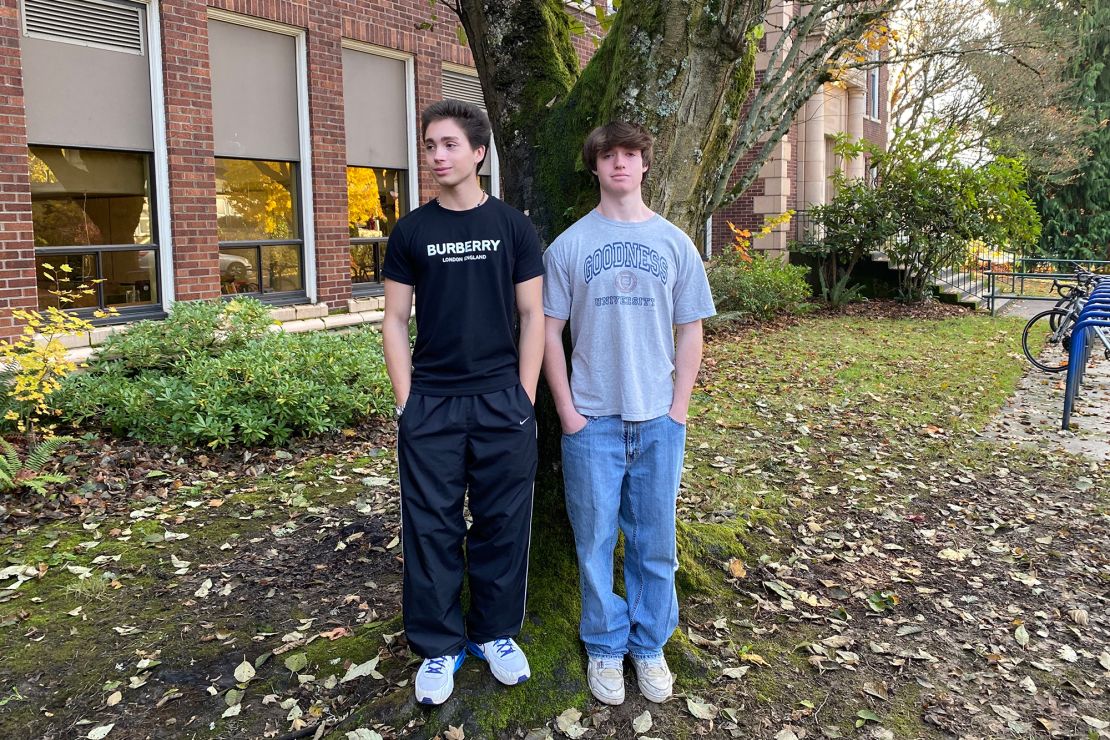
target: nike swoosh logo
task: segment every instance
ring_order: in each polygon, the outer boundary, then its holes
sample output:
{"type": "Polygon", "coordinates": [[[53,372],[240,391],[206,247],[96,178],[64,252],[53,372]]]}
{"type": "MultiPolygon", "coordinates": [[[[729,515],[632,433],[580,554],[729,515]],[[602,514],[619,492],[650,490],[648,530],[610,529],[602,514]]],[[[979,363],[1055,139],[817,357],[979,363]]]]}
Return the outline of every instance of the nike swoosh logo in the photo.
{"type": "Polygon", "coordinates": [[[526,423],[531,417],[528,417],[518,423],[520,424],[518,425],[522,425],[526,423]]]}

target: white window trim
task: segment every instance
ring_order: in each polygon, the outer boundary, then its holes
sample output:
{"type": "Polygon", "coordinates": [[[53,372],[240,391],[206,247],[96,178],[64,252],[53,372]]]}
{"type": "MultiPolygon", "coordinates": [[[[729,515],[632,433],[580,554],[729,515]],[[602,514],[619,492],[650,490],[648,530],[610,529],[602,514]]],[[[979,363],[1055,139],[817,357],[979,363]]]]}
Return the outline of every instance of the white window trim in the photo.
{"type": "Polygon", "coordinates": [[[403,52],[351,39],[342,39],[341,44],[343,48],[404,61],[405,69],[406,122],[408,177],[408,203],[410,212],[418,207],[419,201],[419,166],[417,153],[419,148],[417,134],[415,84],[415,65],[413,56],[403,52]]]}
{"type": "Polygon", "coordinates": [[[162,68],[159,3],[148,0],[140,0],[146,7],[146,31],[149,68],[154,150],[153,175],[153,184],[158,232],[159,257],[158,261],[160,297],[163,310],[168,313],[175,301],[175,278],[173,266],[172,207],[170,195],[168,141],[162,68]]]}
{"type": "Polygon", "coordinates": [[[208,8],[207,19],[230,23],[293,37],[295,41],[298,109],[298,131],[300,160],[298,164],[300,192],[302,234],[303,278],[307,300],[311,303],[316,303],[318,298],[312,180],[312,146],[309,114],[307,46],[305,29],[214,8],[208,8]]]}

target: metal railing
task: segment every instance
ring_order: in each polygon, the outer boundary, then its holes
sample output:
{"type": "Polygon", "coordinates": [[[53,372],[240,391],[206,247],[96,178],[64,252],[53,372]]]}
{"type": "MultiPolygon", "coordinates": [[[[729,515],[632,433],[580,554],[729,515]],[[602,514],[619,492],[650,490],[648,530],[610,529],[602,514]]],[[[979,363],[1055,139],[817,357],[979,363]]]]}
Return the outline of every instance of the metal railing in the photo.
{"type": "Polygon", "coordinates": [[[1060,301],[1061,296],[1052,290],[1052,281],[1074,282],[1077,275],[1073,272],[1056,271],[1058,266],[1069,267],[1082,266],[1092,272],[1110,274],[1110,260],[1079,260],[1037,257],[1027,257],[1019,263],[1022,269],[1008,271],[991,269],[986,272],[987,288],[985,297],[991,315],[995,315],[1000,301],[1019,300],[1054,302],[1060,301]]]}

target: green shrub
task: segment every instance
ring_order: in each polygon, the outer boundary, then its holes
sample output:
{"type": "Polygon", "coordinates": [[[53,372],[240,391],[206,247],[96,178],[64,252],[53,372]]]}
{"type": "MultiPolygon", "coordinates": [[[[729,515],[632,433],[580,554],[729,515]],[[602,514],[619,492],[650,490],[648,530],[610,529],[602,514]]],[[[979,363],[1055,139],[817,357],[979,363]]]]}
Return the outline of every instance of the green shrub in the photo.
{"type": "Polygon", "coordinates": [[[69,422],[97,425],[119,436],[130,436],[153,442],[217,447],[233,444],[282,444],[294,437],[335,431],[370,415],[387,413],[393,405],[378,331],[366,327],[342,334],[319,332],[291,334],[266,330],[270,322],[251,302],[235,309],[236,302],[198,309],[196,304],[178,304],[164,324],[140,324],[109,344],[111,353],[95,362],[88,373],[69,378],[63,387],[62,407],[69,422]],[[164,336],[156,329],[166,325],[164,336]]]}
{"type": "Polygon", "coordinates": [[[269,317],[269,309],[255,298],[240,298],[230,301],[199,301],[176,303],[165,320],[136,322],[126,332],[111,335],[91,365],[98,370],[109,365],[120,366],[130,373],[148,369],[164,369],[188,363],[199,357],[216,356],[242,348],[254,340],[265,335],[275,322],[269,317]]]}
{"type": "Polygon", "coordinates": [[[756,254],[748,261],[726,257],[715,260],[708,268],[707,272],[719,318],[723,320],[738,318],[752,318],[764,321],[777,315],[799,313],[803,308],[804,303],[811,295],[811,289],[806,280],[808,269],[803,266],[792,266],[777,258],[756,254]]]}

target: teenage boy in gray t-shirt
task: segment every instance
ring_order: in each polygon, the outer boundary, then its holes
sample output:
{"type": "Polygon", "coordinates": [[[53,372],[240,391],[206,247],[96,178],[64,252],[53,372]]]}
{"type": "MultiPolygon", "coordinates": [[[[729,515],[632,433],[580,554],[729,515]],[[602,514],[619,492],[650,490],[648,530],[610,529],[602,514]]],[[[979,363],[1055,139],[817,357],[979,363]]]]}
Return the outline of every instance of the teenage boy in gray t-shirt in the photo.
{"type": "Polygon", "coordinates": [[[624,701],[623,657],[630,652],[641,692],[650,701],[663,702],[671,695],[673,680],[663,655],[663,646],[677,626],[675,510],[683,460],[687,411],[702,352],[702,320],[715,313],[704,268],[690,237],[646,206],[640,188],[651,163],[652,137],[641,125],[617,121],[593,130],[583,146],[583,162],[599,178],[600,205],[559,236],[546,252],[544,289],[545,337],[544,372],[553,394],[563,430],[562,457],[567,508],[575,536],[582,600],[580,633],[588,654],[588,681],[595,698],[610,705],[624,701]],[[613,592],[613,557],[619,528],[625,535],[624,575],[626,599],[613,592]],[[570,381],[561,338],[569,318],[572,346],[570,381]]]}

